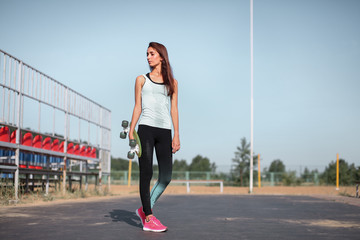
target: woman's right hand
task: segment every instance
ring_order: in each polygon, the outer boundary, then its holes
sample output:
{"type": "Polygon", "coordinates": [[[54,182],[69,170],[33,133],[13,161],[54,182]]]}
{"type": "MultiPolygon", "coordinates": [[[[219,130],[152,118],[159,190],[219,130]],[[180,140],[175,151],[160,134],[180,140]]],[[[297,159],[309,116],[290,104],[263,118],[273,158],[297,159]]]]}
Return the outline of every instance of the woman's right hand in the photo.
{"type": "Polygon", "coordinates": [[[129,140],[130,140],[134,139],[133,132],[134,131],[129,131],[129,140]]]}

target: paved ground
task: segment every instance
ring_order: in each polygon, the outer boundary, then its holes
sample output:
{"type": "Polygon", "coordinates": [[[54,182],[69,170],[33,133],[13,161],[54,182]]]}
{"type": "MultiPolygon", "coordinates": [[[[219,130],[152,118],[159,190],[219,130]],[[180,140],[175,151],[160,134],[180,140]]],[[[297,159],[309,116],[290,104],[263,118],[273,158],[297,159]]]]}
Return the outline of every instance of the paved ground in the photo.
{"type": "Polygon", "coordinates": [[[156,216],[170,229],[165,233],[155,233],[143,232],[139,220],[133,211],[141,204],[137,196],[107,199],[102,201],[70,202],[43,206],[0,208],[0,239],[8,240],[15,239],[85,239],[89,240],[96,239],[193,239],[199,240],[204,239],[340,239],[359,239],[360,233],[360,207],[328,200],[304,196],[218,195],[166,195],[161,198],[154,210],[156,216]]]}

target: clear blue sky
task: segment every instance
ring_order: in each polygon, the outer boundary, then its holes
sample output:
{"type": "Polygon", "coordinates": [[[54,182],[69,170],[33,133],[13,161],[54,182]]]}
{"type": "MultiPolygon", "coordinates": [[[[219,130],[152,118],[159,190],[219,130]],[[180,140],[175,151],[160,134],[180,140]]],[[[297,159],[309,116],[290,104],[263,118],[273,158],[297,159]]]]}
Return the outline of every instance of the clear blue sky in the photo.
{"type": "MultiPolygon", "coordinates": [[[[0,48],[108,108],[112,111],[112,156],[125,158],[128,147],[126,142],[118,138],[121,127],[121,120],[131,118],[134,101],[134,84],[136,76],[149,71],[146,60],[146,49],[150,41],[158,41],[167,46],[175,76],[179,83],[179,107],[180,115],[181,151],[175,154],[174,159],[185,159],[189,163],[198,153],[220,166],[231,165],[236,147],[244,136],[250,141],[250,54],[249,31],[249,1],[222,0],[214,1],[199,0],[171,1],[42,1],[0,0],[0,48]]],[[[254,0],[254,151],[261,154],[262,166],[268,166],[273,159],[281,159],[288,168],[311,167],[323,168],[336,158],[336,153],[349,162],[360,166],[360,0],[272,0],[254,0]]]]}

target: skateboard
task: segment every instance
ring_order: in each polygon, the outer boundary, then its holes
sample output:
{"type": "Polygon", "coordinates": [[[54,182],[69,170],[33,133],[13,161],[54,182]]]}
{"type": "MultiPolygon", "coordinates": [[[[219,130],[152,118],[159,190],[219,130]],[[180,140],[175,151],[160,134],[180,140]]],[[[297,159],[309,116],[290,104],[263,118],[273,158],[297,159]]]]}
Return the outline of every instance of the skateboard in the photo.
{"type": "MultiPolygon", "coordinates": [[[[129,140],[130,151],[128,153],[127,157],[130,159],[134,159],[135,155],[135,152],[138,157],[141,157],[142,151],[140,139],[135,129],[133,133],[134,139],[129,140]]],[[[125,120],[123,120],[122,123],[123,130],[124,131],[120,132],[120,138],[125,139],[127,135],[130,130],[129,122],[125,120]]]]}

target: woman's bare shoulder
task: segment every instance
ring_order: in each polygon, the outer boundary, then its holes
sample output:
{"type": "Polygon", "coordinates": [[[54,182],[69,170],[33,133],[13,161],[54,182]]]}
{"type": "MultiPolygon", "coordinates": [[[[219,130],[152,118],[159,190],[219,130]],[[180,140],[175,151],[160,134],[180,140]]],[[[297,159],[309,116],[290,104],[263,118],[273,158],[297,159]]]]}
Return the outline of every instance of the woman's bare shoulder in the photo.
{"type": "Polygon", "coordinates": [[[143,75],[139,75],[138,77],[137,75],[136,82],[137,83],[141,83],[142,86],[145,82],[145,77],[143,75]]]}

